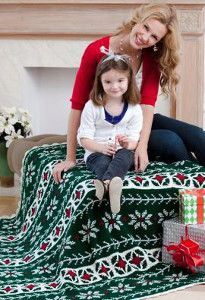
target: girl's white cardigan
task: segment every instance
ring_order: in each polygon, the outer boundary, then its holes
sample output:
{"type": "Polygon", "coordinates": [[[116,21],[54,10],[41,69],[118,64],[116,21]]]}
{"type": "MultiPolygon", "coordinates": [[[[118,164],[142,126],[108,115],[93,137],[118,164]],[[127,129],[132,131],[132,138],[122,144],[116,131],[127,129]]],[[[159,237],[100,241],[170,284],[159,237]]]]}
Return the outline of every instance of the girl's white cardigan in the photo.
{"type": "MultiPolygon", "coordinates": [[[[138,141],[140,136],[140,132],[142,128],[143,118],[142,112],[141,108],[139,104],[133,105],[129,104],[126,112],[124,116],[120,122],[114,125],[105,120],[105,112],[103,106],[97,106],[93,104],[92,100],[89,100],[85,105],[81,117],[80,128],[79,126],[77,137],[78,142],[81,146],[80,139],[83,138],[88,138],[96,141],[100,143],[115,143],[115,135],[120,134],[126,135],[130,139],[138,141]]],[[[93,152],[86,150],[84,158],[86,162],[87,157],[93,152]]],[[[118,149],[122,148],[119,145],[118,149]]]]}

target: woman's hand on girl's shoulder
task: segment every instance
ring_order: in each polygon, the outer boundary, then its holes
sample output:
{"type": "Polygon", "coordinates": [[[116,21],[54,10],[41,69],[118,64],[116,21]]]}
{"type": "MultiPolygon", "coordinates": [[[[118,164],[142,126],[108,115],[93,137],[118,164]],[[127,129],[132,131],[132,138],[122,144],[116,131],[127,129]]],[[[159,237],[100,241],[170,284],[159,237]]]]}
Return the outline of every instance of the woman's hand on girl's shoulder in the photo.
{"type": "Polygon", "coordinates": [[[61,178],[62,172],[65,172],[74,167],[75,167],[76,163],[77,162],[69,160],[65,160],[55,165],[55,167],[53,169],[53,173],[54,181],[57,183],[61,183],[62,181],[62,176],[61,178]]]}

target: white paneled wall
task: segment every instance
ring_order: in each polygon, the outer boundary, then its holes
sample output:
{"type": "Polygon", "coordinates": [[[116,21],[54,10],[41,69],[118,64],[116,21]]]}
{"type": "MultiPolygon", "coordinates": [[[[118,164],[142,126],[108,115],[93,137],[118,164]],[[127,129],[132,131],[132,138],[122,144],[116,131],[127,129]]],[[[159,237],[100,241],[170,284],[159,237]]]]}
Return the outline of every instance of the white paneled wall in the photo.
{"type": "Polygon", "coordinates": [[[23,84],[23,99],[24,105],[32,114],[33,134],[52,133],[62,134],[66,134],[67,128],[67,124],[68,116],[70,108],[70,99],[74,80],[77,69],[73,68],[25,68],[23,84]]]}

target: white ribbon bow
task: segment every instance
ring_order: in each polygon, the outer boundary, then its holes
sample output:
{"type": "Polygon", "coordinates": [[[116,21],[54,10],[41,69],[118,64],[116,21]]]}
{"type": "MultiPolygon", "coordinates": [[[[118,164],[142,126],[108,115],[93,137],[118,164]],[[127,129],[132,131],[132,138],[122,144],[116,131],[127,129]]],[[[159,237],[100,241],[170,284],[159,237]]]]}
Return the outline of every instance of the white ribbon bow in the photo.
{"type": "Polygon", "coordinates": [[[103,53],[107,55],[107,59],[106,57],[103,61],[104,62],[108,60],[111,60],[112,59],[117,62],[117,61],[121,60],[125,62],[126,63],[127,63],[126,59],[130,59],[128,55],[124,55],[116,54],[113,52],[112,52],[105,48],[105,46],[101,46],[100,49],[101,53],[103,53]]]}

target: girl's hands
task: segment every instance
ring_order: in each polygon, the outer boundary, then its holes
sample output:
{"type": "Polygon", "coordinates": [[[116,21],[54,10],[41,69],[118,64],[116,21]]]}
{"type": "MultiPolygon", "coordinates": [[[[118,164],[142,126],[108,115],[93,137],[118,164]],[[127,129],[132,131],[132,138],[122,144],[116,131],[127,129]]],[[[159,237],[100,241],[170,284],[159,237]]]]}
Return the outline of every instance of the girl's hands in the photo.
{"type": "Polygon", "coordinates": [[[106,144],[100,144],[101,149],[100,149],[101,151],[100,152],[106,155],[112,156],[115,155],[116,149],[116,148],[115,144],[112,144],[108,143],[106,144]]]}
{"type": "Polygon", "coordinates": [[[53,169],[53,174],[54,180],[56,183],[60,183],[62,181],[62,177],[61,176],[63,171],[65,172],[74,167],[75,167],[76,163],[75,161],[68,160],[64,160],[66,161],[63,161],[55,165],[55,167],[53,169]]]}
{"type": "Polygon", "coordinates": [[[116,135],[115,140],[116,145],[118,143],[122,148],[129,149],[129,140],[127,136],[126,135],[118,134],[120,135],[116,135]]]}

